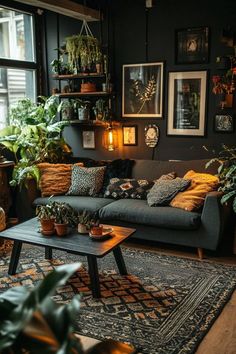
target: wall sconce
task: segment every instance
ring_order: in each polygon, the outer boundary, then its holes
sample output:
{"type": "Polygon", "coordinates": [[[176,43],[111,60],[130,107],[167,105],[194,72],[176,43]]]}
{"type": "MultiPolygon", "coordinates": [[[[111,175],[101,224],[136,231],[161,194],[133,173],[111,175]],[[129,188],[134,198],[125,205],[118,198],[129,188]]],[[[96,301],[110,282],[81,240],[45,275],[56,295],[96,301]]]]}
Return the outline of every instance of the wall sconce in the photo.
{"type": "Polygon", "coordinates": [[[104,132],[103,137],[103,146],[109,151],[113,151],[118,148],[118,135],[116,129],[113,128],[111,123],[110,122],[104,132]]]}

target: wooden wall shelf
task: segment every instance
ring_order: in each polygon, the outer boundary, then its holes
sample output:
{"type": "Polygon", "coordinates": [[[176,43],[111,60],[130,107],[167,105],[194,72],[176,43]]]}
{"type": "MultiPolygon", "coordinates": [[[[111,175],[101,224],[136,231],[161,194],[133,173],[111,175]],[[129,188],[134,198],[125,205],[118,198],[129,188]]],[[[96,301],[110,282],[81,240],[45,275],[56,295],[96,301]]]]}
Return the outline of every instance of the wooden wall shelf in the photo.
{"type": "Polygon", "coordinates": [[[105,74],[91,73],[81,73],[79,74],[74,75],[76,74],[57,75],[53,75],[52,77],[56,80],[67,80],[78,79],[93,78],[104,78],[105,76],[105,74]]]}
{"type": "Polygon", "coordinates": [[[56,95],[61,98],[66,97],[77,97],[86,96],[107,96],[112,95],[112,93],[101,91],[97,91],[95,92],[77,92],[61,93],[57,93],[56,95]]]}

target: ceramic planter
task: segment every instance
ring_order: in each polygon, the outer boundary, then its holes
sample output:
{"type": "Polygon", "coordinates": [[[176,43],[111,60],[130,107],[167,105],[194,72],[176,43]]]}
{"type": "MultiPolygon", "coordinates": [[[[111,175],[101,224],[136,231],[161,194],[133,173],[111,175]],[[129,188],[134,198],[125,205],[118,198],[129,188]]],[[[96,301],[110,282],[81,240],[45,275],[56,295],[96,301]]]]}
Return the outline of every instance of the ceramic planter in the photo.
{"type": "Polygon", "coordinates": [[[83,234],[87,234],[88,233],[87,226],[84,224],[79,223],[78,226],[78,233],[83,234]]]}
{"type": "Polygon", "coordinates": [[[42,234],[48,236],[46,235],[51,235],[55,233],[54,220],[55,219],[40,219],[41,226],[41,230],[42,234]]]}

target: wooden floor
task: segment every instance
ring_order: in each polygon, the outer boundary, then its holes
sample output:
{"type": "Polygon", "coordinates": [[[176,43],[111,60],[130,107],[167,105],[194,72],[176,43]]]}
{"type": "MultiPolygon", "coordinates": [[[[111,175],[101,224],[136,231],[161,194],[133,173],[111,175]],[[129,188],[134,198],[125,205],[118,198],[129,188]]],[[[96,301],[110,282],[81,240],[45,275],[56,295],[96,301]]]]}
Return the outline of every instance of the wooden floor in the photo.
{"type": "MultiPolygon", "coordinates": [[[[197,350],[196,354],[236,354],[236,290],[229,301],[226,305],[218,318],[214,323],[212,327],[202,341],[197,350]]],[[[159,248],[155,245],[152,244],[151,249],[156,252],[160,254],[180,256],[185,258],[198,259],[196,250],[187,250],[184,248],[179,249],[166,247],[159,248]]],[[[206,254],[207,261],[210,261],[219,263],[232,265],[236,265],[236,255],[229,255],[229,253],[225,255],[217,255],[211,252],[206,254]]],[[[125,244],[128,246],[135,247],[143,249],[150,250],[150,245],[145,245],[138,243],[133,244],[125,244]]]]}

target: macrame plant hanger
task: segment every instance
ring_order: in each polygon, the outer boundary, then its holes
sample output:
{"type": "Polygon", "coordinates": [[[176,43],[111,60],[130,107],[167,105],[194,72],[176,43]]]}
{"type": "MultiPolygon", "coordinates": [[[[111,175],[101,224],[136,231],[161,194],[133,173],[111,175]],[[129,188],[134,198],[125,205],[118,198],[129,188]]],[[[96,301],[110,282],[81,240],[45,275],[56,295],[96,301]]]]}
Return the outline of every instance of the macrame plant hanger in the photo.
{"type": "Polygon", "coordinates": [[[91,30],[88,25],[87,21],[85,20],[83,20],[83,21],[80,32],[80,33],[78,34],[83,35],[84,32],[87,36],[90,36],[94,38],[93,34],[91,30]]]}

